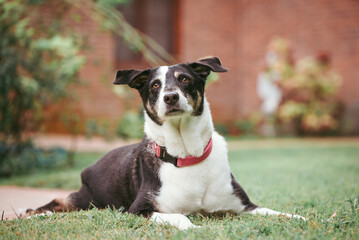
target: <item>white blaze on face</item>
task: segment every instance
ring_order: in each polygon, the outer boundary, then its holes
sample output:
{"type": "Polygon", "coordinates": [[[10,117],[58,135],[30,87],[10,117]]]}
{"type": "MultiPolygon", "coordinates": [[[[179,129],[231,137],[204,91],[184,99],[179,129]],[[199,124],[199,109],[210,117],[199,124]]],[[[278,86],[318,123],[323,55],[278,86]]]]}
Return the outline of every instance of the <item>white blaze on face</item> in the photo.
{"type": "Polygon", "coordinates": [[[158,115],[160,119],[163,119],[165,115],[166,109],[166,105],[164,101],[163,102],[164,96],[164,91],[166,80],[166,75],[168,71],[168,67],[166,66],[161,66],[157,71],[156,76],[155,78],[159,79],[161,82],[161,88],[160,93],[157,100],[158,110],[158,115]]]}
{"type": "Polygon", "coordinates": [[[161,86],[164,86],[166,81],[166,75],[168,71],[169,67],[167,66],[162,66],[158,68],[156,73],[156,77],[155,78],[159,79],[161,82],[161,86]]]}
{"type": "MultiPolygon", "coordinates": [[[[182,92],[178,87],[173,88],[169,91],[167,90],[166,92],[166,76],[169,70],[169,66],[163,66],[159,67],[156,73],[156,78],[161,81],[161,88],[159,96],[157,101],[158,109],[158,117],[162,120],[166,118],[166,113],[168,109],[168,105],[164,102],[164,98],[165,94],[171,92],[175,92],[179,94],[179,99],[177,103],[178,108],[182,110],[186,113],[190,114],[193,110],[192,106],[189,103],[187,99],[182,92]]],[[[176,75],[176,71],[174,74],[176,75]]]]}

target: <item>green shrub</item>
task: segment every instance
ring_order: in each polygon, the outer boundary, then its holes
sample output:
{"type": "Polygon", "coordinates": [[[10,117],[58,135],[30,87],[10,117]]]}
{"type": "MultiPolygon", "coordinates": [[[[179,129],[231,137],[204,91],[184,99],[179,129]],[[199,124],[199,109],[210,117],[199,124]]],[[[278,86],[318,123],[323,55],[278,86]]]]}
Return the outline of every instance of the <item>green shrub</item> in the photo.
{"type": "Polygon", "coordinates": [[[238,132],[245,135],[249,135],[254,134],[255,136],[258,132],[258,129],[263,119],[262,115],[259,113],[254,112],[248,116],[234,122],[234,126],[237,130],[238,128],[238,132]]]}
{"type": "Polygon", "coordinates": [[[113,130],[111,127],[110,129],[110,125],[108,121],[102,121],[100,122],[93,119],[89,119],[86,123],[86,137],[89,138],[93,137],[94,136],[100,136],[107,140],[111,140],[114,138],[113,130]]]}
{"type": "MultiPolygon", "coordinates": [[[[75,37],[60,36],[59,31],[44,31],[43,26],[38,27],[35,20],[28,17],[30,11],[34,11],[40,14],[40,9],[29,5],[24,1],[16,0],[12,1],[0,0],[0,90],[1,94],[0,101],[0,168],[17,171],[17,168],[21,169],[28,164],[32,165],[33,159],[25,156],[33,154],[37,155],[36,161],[43,161],[36,148],[31,150],[32,146],[23,134],[26,131],[34,131],[38,129],[41,123],[43,109],[59,99],[69,96],[68,86],[78,81],[77,73],[84,62],[84,58],[78,55],[80,48],[75,37]]],[[[38,17],[41,15],[31,14],[38,17]]]]}
{"type": "Polygon", "coordinates": [[[63,149],[59,148],[55,148],[47,150],[41,149],[34,146],[31,141],[26,141],[19,144],[14,144],[10,146],[3,143],[5,142],[0,142],[0,151],[2,155],[6,150],[6,158],[3,159],[0,166],[0,177],[9,177],[13,175],[23,174],[27,174],[31,172],[35,169],[45,169],[67,165],[67,152],[63,149]]]}
{"type": "Polygon", "coordinates": [[[143,111],[136,112],[132,111],[127,111],[124,115],[122,119],[119,123],[117,129],[117,133],[121,138],[128,139],[138,139],[143,137],[144,133],[143,127],[144,125],[144,120],[143,111]]]}
{"type": "Polygon", "coordinates": [[[341,79],[337,72],[333,70],[330,64],[330,55],[325,52],[321,52],[315,57],[307,57],[294,61],[292,55],[292,51],[289,41],[279,38],[275,38],[270,44],[270,48],[275,57],[268,63],[267,73],[272,79],[276,79],[276,82],[282,90],[283,94],[282,100],[276,114],[277,120],[282,123],[292,125],[294,133],[313,135],[334,133],[339,131],[340,125],[340,119],[343,107],[337,96],[338,91],[341,84],[341,79]]]}
{"type": "Polygon", "coordinates": [[[229,134],[229,130],[227,126],[226,125],[222,123],[216,122],[215,124],[214,122],[214,127],[216,131],[222,135],[224,135],[224,136],[229,134]]]}

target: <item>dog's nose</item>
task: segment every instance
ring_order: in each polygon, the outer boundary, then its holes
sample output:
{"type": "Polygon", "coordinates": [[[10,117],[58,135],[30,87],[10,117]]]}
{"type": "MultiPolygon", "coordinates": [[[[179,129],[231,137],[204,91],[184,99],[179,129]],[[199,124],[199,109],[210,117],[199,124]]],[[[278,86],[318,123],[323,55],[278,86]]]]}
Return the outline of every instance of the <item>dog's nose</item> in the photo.
{"type": "Polygon", "coordinates": [[[179,97],[178,93],[172,92],[170,93],[168,93],[164,95],[164,102],[169,105],[173,105],[177,103],[179,99],[179,97]]]}

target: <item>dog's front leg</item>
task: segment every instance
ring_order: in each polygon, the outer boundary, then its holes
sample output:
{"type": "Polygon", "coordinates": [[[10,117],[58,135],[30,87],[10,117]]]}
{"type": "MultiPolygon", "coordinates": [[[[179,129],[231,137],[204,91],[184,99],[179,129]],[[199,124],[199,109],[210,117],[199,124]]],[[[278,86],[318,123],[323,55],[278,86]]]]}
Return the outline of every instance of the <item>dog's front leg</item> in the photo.
{"type": "Polygon", "coordinates": [[[151,217],[150,219],[155,222],[161,224],[168,224],[172,226],[174,226],[181,230],[186,230],[192,228],[199,228],[199,226],[197,226],[191,223],[191,222],[185,215],[181,214],[176,214],[164,213],[154,212],[151,217]]]}
{"type": "Polygon", "coordinates": [[[155,212],[153,205],[153,203],[148,199],[152,199],[146,194],[145,195],[145,191],[141,191],[139,192],[144,193],[139,195],[128,210],[129,213],[140,215],[147,217],[149,217],[150,220],[160,224],[168,224],[172,226],[174,226],[181,230],[186,230],[190,228],[197,228],[199,227],[195,225],[191,223],[191,222],[185,215],[181,214],[177,214],[163,213],[155,212]]]}

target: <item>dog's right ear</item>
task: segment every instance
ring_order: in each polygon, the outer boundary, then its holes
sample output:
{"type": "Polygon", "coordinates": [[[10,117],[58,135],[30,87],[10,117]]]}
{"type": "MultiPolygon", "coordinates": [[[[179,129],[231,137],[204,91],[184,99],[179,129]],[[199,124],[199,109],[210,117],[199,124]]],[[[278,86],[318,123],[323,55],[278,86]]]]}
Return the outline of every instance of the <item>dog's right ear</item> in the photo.
{"type": "Polygon", "coordinates": [[[116,77],[114,82],[113,83],[113,84],[120,85],[128,84],[131,88],[135,88],[139,90],[145,83],[146,82],[148,78],[149,70],[118,70],[116,74],[116,77]]]}

